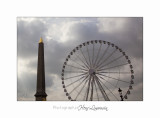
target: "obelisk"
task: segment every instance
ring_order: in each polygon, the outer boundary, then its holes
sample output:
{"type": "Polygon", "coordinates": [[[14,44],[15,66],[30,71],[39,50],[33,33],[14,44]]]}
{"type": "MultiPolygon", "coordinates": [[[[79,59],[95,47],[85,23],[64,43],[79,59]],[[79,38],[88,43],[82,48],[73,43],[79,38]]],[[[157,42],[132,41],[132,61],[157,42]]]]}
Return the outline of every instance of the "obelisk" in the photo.
{"type": "Polygon", "coordinates": [[[35,99],[37,101],[46,101],[47,93],[46,95],[45,88],[45,70],[44,55],[44,47],[43,40],[44,39],[40,38],[38,52],[38,59],[37,74],[37,86],[36,90],[35,99]]]}

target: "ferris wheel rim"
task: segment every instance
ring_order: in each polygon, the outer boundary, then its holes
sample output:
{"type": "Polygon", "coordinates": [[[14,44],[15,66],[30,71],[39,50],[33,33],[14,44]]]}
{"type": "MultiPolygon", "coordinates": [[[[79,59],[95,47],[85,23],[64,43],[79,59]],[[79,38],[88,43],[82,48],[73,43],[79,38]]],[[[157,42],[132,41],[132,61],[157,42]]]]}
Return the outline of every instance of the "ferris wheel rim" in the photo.
{"type": "MultiPolygon", "coordinates": [[[[102,40],[92,40],[83,43],[77,46],[70,52],[65,61],[62,68],[62,74],[61,72],[62,85],[65,93],[69,100],[74,101],[72,100],[76,100],[71,97],[71,96],[69,92],[67,90],[66,86],[64,82],[66,80],[70,78],[64,78],[64,71],[66,66],[70,66],[74,68],[81,69],[81,70],[83,74],[80,74],[80,76],[84,75],[83,76],[84,81],[87,82],[88,81],[85,81],[88,77],[97,77],[93,74],[95,73],[100,75],[102,75],[98,77],[101,77],[105,75],[97,73],[100,72],[107,69],[108,68],[103,68],[104,66],[102,61],[100,64],[100,61],[102,57],[99,59],[97,59],[100,51],[101,49],[101,45],[98,50],[98,55],[96,57],[94,65],[90,65],[93,64],[93,59],[90,59],[90,56],[88,56],[90,61],[88,62],[86,58],[83,54],[81,48],[86,46],[87,50],[87,54],[88,52],[88,45],[93,44],[93,48],[94,46],[94,44],[100,43],[100,45],[105,44],[109,45],[108,46],[104,52],[106,53],[106,51],[110,45],[111,46],[115,48],[114,52],[113,50],[113,55],[115,51],[118,51],[124,55],[121,56],[125,56],[125,58],[127,61],[127,63],[119,65],[117,65],[117,67],[120,66],[127,64],[128,64],[130,68],[131,78],[129,83],[128,81],[129,86],[127,91],[125,93],[123,97],[123,99],[127,99],[127,97],[130,93],[130,90],[134,89],[132,87],[132,86],[134,83],[133,78],[134,80],[134,74],[133,67],[130,60],[129,59],[125,52],[120,48],[116,45],[110,42],[102,40]],[[72,65],[67,65],[68,60],[72,58],[69,58],[78,50],[80,50],[83,56],[83,61],[81,60],[83,64],[84,65],[78,64],[81,66],[79,67],[75,67],[72,65]],[[98,66],[94,66],[97,64],[99,64],[98,66]]],[[[94,83],[94,81],[98,81],[96,79],[91,83],[94,83]]],[[[109,68],[113,68],[115,67],[111,67],[109,68]]],[[[117,81],[121,81],[123,80],[119,80],[117,81]]],[[[99,84],[102,83],[101,81],[99,84]]],[[[77,54],[76,56],[78,56],[77,54]]],[[[119,58],[121,58],[120,56],[119,58]]],[[[87,98],[86,100],[88,100],[87,98]]],[[[111,54],[112,56],[112,53],[111,54]]],[[[105,92],[104,93],[105,95],[105,92]]],[[[77,99],[77,96],[76,97],[77,99]]]]}

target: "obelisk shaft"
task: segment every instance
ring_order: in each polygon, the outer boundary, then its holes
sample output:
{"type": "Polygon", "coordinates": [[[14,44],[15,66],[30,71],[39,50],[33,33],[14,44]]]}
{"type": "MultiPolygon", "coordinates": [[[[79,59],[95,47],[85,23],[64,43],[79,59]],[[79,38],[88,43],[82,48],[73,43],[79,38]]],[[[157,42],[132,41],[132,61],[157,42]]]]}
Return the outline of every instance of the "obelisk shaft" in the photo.
{"type": "Polygon", "coordinates": [[[46,101],[46,97],[47,95],[45,92],[45,72],[44,57],[44,45],[42,39],[42,37],[39,42],[38,56],[38,60],[37,73],[37,85],[35,97],[36,97],[36,101],[46,101]]]}

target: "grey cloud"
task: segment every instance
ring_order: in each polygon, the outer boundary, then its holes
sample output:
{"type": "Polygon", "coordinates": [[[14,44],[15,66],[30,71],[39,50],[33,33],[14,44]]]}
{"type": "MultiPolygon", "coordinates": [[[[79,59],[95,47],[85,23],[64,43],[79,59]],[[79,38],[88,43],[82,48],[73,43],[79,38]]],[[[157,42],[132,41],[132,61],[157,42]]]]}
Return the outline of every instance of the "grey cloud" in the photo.
{"type": "MultiPolygon", "coordinates": [[[[109,33],[107,32],[98,32],[98,28],[96,24],[96,23],[91,22],[87,23],[81,23],[73,25],[70,29],[70,34],[67,34],[75,37],[75,39],[72,43],[71,41],[72,44],[76,44],[78,45],[86,41],[95,40],[104,40],[109,41],[116,44],[117,45],[123,49],[126,53],[130,54],[131,57],[137,57],[141,58],[142,57],[143,39],[142,41],[143,35],[143,27],[142,18],[125,18],[127,19],[125,25],[123,29],[119,31],[109,33]],[[75,43],[74,42],[75,40],[75,43]]],[[[112,28],[112,25],[111,26],[112,28]]]]}
{"type": "Polygon", "coordinates": [[[18,21],[17,24],[17,34],[18,42],[17,40],[18,44],[18,56],[22,58],[27,58],[35,56],[37,53],[38,48],[38,44],[37,43],[40,36],[44,36],[44,35],[47,30],[47,29],[44,24],[40,21],[38,20],[34,20],[36,21],[33,21],[29,23],[28,23],[24,21],[18,21]]]}

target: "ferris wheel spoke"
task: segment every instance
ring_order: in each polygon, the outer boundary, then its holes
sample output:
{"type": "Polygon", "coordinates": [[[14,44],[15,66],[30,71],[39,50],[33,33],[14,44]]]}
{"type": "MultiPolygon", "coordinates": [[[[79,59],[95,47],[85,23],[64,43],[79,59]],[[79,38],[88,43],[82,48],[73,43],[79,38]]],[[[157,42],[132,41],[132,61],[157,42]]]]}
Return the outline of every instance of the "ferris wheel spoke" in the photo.
{"type": "Polygon", "coordinates": [[[88,65],[84,62],[83,61],[77,54],[75,54],[85,66],[89,69],[88,65]]]}
{"type": "Polygon", "coordinates": [[[97,65],[98,65],[103,58],[107,52],[110,46],[109,44],[102,55],[102,57],[98,60],[97,65]]]}
{"type": "Polygon", "coordinates": [[[80,50],[80,51],[87,64],[89,66],[88,62],[81,49],[80,50]]]}
{"type": "Polygon", "coordinates": [[[87,50],[87,51],[89,59],[90,66],[91,66],[91,62],[89,53],[88,48],[88,46],[86,44],[87,50]]]}
{"type": "Polygon", "coordinates": [[[95,79],[99,88],[99,89],[101,92],[104,99],[104,100],[109,101],[109,99],[107,95],[100,82],[99,83],[99,79],[95,74],[96,79],[95,79]]]}
{"type": "Polygon", "coordinates": [[[108,63],[99,67],[100,68],[102,68],[108,65],[121,58],[122,57],[124,56],[122,55],[118,57],[119,58],[114,59],[108,63]]]}
{"type": "Polygon", "coordinates": [[[132,72],[103,72],[99,71],[99,73],[107,73],[120,74],[130,74],[132,72]]]}
{"type": "Polygon", "coordinates": [[[92,66],[93,68],[94,56],[94,44],[93,42],[93,47],[92,58],[92,66]]]}
{"type": "Polygon", "coordinates": [[[111,94],[112,92],[112,95],[117,99],[115,100],[119,100],[109,88],[99,79],[100,83],[102,83],[107,89],[111,94]]]}
{"type": "Polygon", "coordinates": [[[91,76],[89,78],[88,87],[86,93],[86,100],[87,102],[88,98],[90,88],[91,76]]]}
{"type": "Polygon", "coordinates": [[[83,82],[81,82],[74,88],[72,90],[69,94],[70,94],[74,91],[86,80],[89,75],[88,75],[81,81],[83,82]]]}
{"type": "Polygon", "coordinates": [[[98,73],[97,74],[99,75],[110,78],[116,80],[126,83],[131,83],[129,82],[115,78],[108,76],[98,73]]]}
{"type": "Polygon", "coordinates": [[[77,80],[67,85],[66,84],[66,88],[75,83],[81,80],[85,77],[88,75],[84,76],[83,76],[77,80]]]}
{"type": "Polygon", "coordinates": [[[99,48],[98,51],[95,62],[94,62],[93,66],[95,66],[97,62],[97,58],[98,59],[101,48],[102,44],[101,43],[99,48]]]}
{"type": "Polygon", "coordinates": [[[116,48],[109,56],[98,65],[95,67],[98,68],[99,67],[109,59],[117,50],[116,48]]]}
{"type": "Polygon", "coordinates": [[[64,79],[65,80],[73,78],[82,76],[87,74],[89,72],[84,73],[79,75],[69,77],[64,79]]]}
{"type": "Polygon", "coordinates": [[[97,71],[100,71],[110,69],[122,66],[128,65],[130,63],[123,63],[125,64],[121,64],[116,66],[109,67],[107,68],[97,69],[97,71]]]}
{"type": "MultiPolygon", "coordinates": [[[[93,79],[93,82],[95,86],[96,93],[98,101],[99,101],[99,96],[97,91],[96,82],[95,84],[95,79],[93,79]]],[[[94,77],[93,76],[93,78],[94,78],[94,77]]]]}
{"type": "Polygon", "coordinates": [[[80,91],[78,93],[75,99],[76,100],[84,88],[88,80],[89,79],[87,79],[84,84],[80,91]]]}
{"type": "Polygon", "coordinates": [[[88,70],[78,67],[66,64],[68,65],[65,66],[69,66],[75,68],[86,71],[88,71],[88,70]]]}
{"type": "Polygon", "coordinates": [[[63,71],[66,73],[86,73],[83,71],[63,71]]]}
{"type": "Polygon", "coordinates": [[[85,66],[80,64],[77,62],[71,59],[69,59],[73,61],[71,62],[73,62],[77,64],[83,68],[86,69],[86,67],[85,66]]]}
{"type": "Polygon", "coordinates": [[[114,87],[116,88],[118,87],[114,85],[110,82],[105,79],[99,75],[100,78],[108,83],[114,87]]]}

